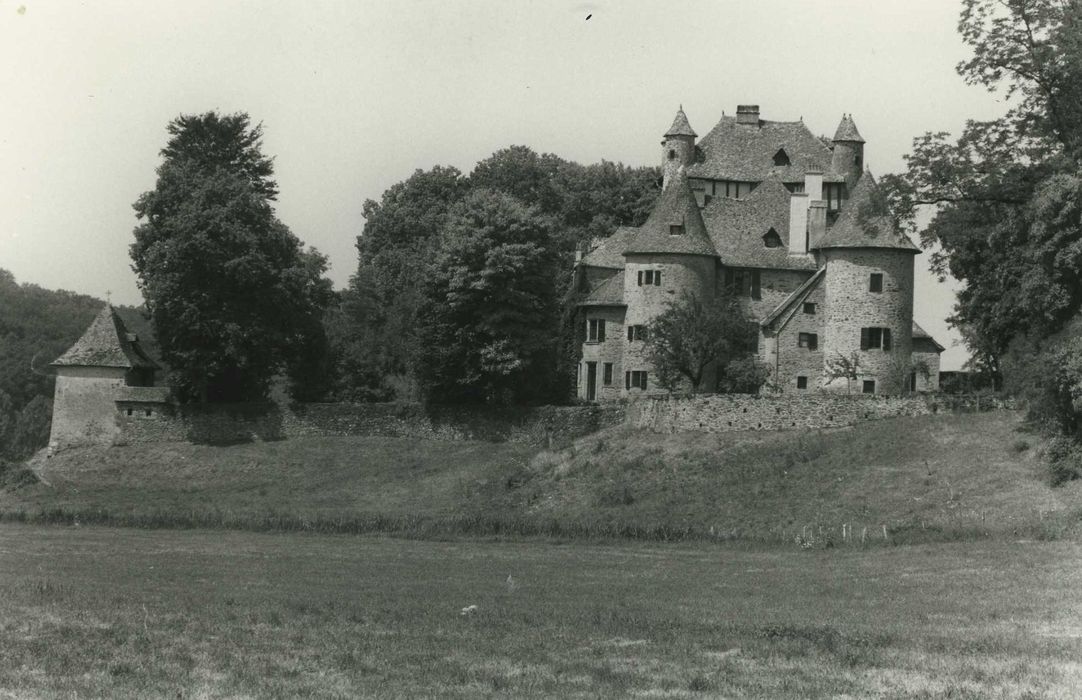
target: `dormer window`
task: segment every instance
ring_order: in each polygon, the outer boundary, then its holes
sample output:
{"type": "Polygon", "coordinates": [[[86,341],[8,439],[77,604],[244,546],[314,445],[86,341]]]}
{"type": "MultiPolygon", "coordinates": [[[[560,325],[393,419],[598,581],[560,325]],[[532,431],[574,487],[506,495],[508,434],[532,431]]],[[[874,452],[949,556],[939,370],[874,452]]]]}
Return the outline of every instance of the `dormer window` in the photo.
{"type": "Polygon", "coordinates": [[[764,233],[763,239],[765,247],[770,248],[777,248],[783,245],[781,238],[775,229],[772,226],[765,235],[764,233]]]}
{"type": "Polygon", "coordinates": [[[673,236],[677,236],[684,235],[685,231],[685,227],[681,224],[671,224],[669,227],[669,233],[673,236]]]}
{"type": "Polygon", "coordinates": [[[784,166],[789,166],[791,163],[789,157],[783,148],[777,151],[773,158],[774,165],[779,167],[784,166]]]}

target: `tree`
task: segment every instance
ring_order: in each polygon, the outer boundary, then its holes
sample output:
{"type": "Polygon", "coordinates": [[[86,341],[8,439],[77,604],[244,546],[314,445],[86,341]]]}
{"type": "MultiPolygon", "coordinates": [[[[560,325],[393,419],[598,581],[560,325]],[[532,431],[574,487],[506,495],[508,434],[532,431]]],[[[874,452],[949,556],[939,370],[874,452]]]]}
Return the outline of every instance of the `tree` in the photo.
{"type": "Polygon", "coordinates": [[[554,332],[558,315],[556,283],[559,270],[553,250],[553,222],[536,210],[499,191],[476,189],[451,210],[432,266],[419,313],[419,356],[416,375],[426,395],[431,401],[507,403],[546,399],[552,386],[557,339],[554,332]]]}
{"type": "Polygon", "coordinates": [[[331,297],[330,282],[323,277],[327,259],[312,248],[304,250],[299,240],[275,215],[272,204],[278,194],[271,160],[261,152],[262,126],[252,127],[247,114],[221,115],[211,112],[199,115],[182,115],[168,125],[169,140],[163,151],[155,189],[144,193],[133,206],[140,221],[130,253],[164,359],[171,368],[170,381],[179,399],[187,401],[239,401],[265,398],[272,376],[321,343],[318,319],[331,297]]]}
{"type": "MultiPolygon", "coordinates": [[[[646,343],[646,356],[653,367],[661,386],[672,392],[685,384],[695,392],[715,390],[706,380],[714,373],[719,385],[747,387],[750,372],[745,361],[754,354],[759,330],[748,318],[735,297],[726,293],[705,301],[694,294],[685,292],[677,301],[668,303],[664,311],[649,324],[646,343]]],[[[755,389],[761,385],[766,373],[751,373],[752,377],[763,374],[755,389]]]]}
{"type": "MultiPolygon", "coordinates": [[[[1002,369],[1008,387],[1032,398],[1048,388],[1044,376],[1047,361],[1067,361],[1061,354],[1051,353],[1049,342],[1082,311],[1082,46],[1082,4],[1074,0],[965,0],[958,27],[963,41],[972,51],[971,57],[958,65],[958,72],[970,84],[1005,93],[1010,108],[1000,120],[970,121],[956,141],[947,133],[927,133],[915,139],[905,174],[883,178],[897,219],[912,226],[921,207],[933,207],[933,220],[921,234],[923,247],[932,250],[932,269],[964,282],[950,322],[959,329],[974,356],[970,366],[997,377],[1002,369]]],[[[1060,428],[1073,430],[1074,420],[1059,420],[1060,428]]],[[[1030,401],[1033,416],[1041,411],[1030,401]]]]}
{"type": "Polygon", "coordinates": [[[828,378],[833,379],[844,378],[847,382],[847,393],[852,393],[852,382],[860,378],[860,357],[859,352],[854,351],[848,355],[838,353],[828,358],[825,364],[825,373],[828,378]]]}

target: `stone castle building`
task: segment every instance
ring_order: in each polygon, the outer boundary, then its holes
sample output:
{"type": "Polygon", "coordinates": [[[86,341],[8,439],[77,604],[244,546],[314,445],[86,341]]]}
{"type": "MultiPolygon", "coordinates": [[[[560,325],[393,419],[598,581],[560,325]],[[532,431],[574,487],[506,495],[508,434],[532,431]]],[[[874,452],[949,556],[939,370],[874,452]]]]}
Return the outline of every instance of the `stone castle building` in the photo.
{"type": "Polygon", "coordinates": [[[114,308],[107,304],[95,318],[81,338],[66,352],[50,365],[57,371],[49,447],[53,450],[82,445],[111,445],[121,432],[121,422],[126,416],[138,420],[159,418],[169,403],[169,388],[154,386],[155,373],[160,368],[143,349],[137,336],[129,331],[114,308]]]}
{"type": "Polygon", "coordinates": [[[759,321],[758,355],[770,370],[768,385],[779,392],[824,390],[894,394],[937,389],[940,345],[913,322],[914,256],[921,251],[892,225],[874,179],[863,163],[864,141],[850,115],[844,115],[832,140],[816,136],[802,123],[761,120],[758,105],[741,105],[735,117],[725,116],[700,140],[681,108],[662,140],[663,185],[659,200],[646,222],[638,228],[622,227],[587,251],[576,263],[576,283],[585,296],[579,305],[585,335],[579,365],[578,396],[587,400],[607,400],[639,394],[665,393],[643,352],[648,325],[685,292],[707,300],[725,288],[738,297],[749,317],[759,321]],[[857,358],[857,381],[830,376],[827,365],[839,357],[857,358]]]}

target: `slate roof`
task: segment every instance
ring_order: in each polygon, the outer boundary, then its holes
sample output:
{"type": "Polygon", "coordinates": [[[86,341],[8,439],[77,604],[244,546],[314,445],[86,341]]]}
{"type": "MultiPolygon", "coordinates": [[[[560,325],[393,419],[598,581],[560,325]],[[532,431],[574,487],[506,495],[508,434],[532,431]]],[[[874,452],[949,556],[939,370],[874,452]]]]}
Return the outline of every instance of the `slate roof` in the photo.
{"type": "MultiPolygon", "coordinates": [[[[760,327],[767,328],[773,326],[784,315],[786,311],[792,308],[806,297],[815,286],[825,275],[825,268],[819,268],[814,274],[792,293],[760,322],[760,327]]],[[[787,322],[789,317],[788,317],[778,326],[783,326],[787,322]]]]}
{"type": "Polygon", "coordinates": [[[783,182],[803,182],[807,170],[824,172],[824,182],[844,182],[844,174],[832,171],[832,152],[829,146],[809,131],[802,121],[790,122],[760,120],[758,127],[737,124],[736,117],[723,116],[716,126],[698,142],[702,155],[701,161],[690,166],[688,176],[707,179],[761,182],[773,173],[783,182]],[[773,159],[779,149],[784,149],[791,162],[789,166],[775,166],[773,159]]]}
{"type": "Polygon", "coordinates": [[[107,304],[95,318],[81,338],[66,352],[52,363],[52,367],[73,366],[91,366],[102,367],[159,369],[158,365],[142,350],[135,335],[130,333],[112,306],[107,304]]]}
{"type": "Polygon", "coordinates": [[[664,135],[665,137],[674,136],[686,136],[697,137],[697,135],[690,125],[681,105],[672,124],[668,130],[664,135]]]}
{"type": "Polygon", "coordinates": [[[597,286],[584,300],[580,302],[578,306],[625,306],[623,293],[624,287],[624,274],[617,273],[597,286]]]}
{"type": "Polygon", "coordinates": [[[615,269],[623,269],[625,265],[623,255],[629,241],[635,231],[634,227],[620,227],[608,237],[597,242],[591,250],[584,256],[580,264],[588,266],[615,269]]]}
{"type": "Polygon", "coordinates": [[[866,171],[858,181],[833,226],[828,227],[826,233],[821,240],[812,242],[811,249],[844,248],[891,248],[919,253],[920,249],[902,232],[896,229],[883,202],[876,197],[878,187],[871,173],[866,171]]]}
{"type": "Polygon", "coordinates": [[[686,169],[681,167],[668,182],[652,212],[646,222],[632,233],[624,254],[647,253],[664,253],[698,255],[714,257],[717,253],[708,233],[695,198],[690,189],[686,169]],[[680,235],[670,235],[670,225],[684,225],[685,232],[680,235]]]}
{"type": "Polygon", "coordinates": [[[703,216],[715,248],[723,264],[728,266],[782,269],[815,270],[817,266],[812,256],[794,256],[789,254],[790,193],[775,174],[763,182],[743,200],[720,197],[714,197],[703,211],[703,216]],[[773,227],[782,242],[782,247],[770,248],[765,246],[763,237],[773,227]]]}
{"type": "Polygon", "coordinates": [[[914,319],[912,326],[912,338],[915,340],[929,340],[935,347],[937,352],[942,352],[946,349],[921,327],[920,327],[914,319]]]}
{"type": "Polygon", "coordinates": [[[861,136],[852,118],[851,114],[844,114],[833,138],[834,142],[843,141],[865,143],[865,141],[861,136]]]}

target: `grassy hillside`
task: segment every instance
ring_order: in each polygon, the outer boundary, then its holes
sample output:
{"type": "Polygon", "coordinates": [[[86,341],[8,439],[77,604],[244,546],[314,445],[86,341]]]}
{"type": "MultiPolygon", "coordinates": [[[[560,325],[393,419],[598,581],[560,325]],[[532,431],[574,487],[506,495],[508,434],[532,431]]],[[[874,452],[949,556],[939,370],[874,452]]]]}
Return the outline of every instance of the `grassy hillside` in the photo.
{"type": "Polygon", "coordinates": [[[538,453],[520,445],[375,438],[319,438],[219,447],[173,444],[68,451],[46,462],[41,471],[46,483],[14,483],[0,490],[0,510],[9,520],[46,512],[46,518],[151,525],[221,525],[257,529],[277,528],[399,532],[427,536],[457,533],[574,536],[580,535],[797,541],[810,546],[843,543],[843,526],[855,541],[951,539],[984,534],[1053,537],[1077,530],[1082,510],[1082,483],[1052,488],[1043,480],[1039,438],[1022,431],[1018,413],[998,413],[885,420],[853,428],[806,432],[658,435],[621,427],[584,438],[563,450],[538,453]]]}

